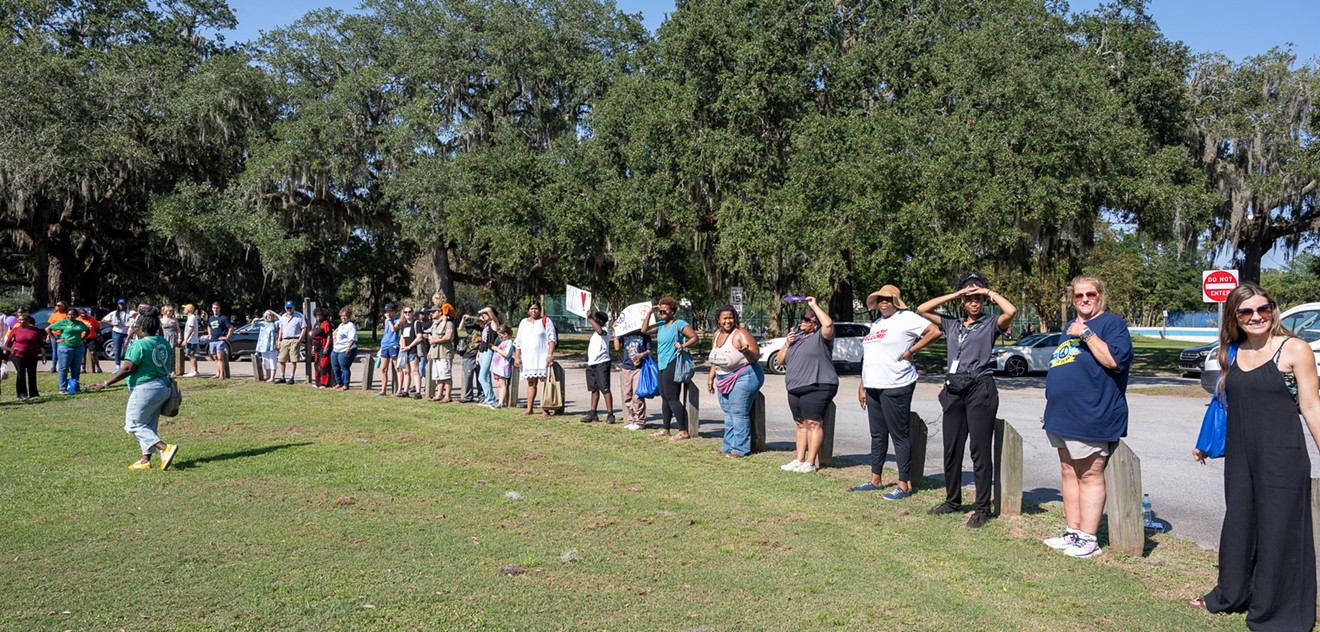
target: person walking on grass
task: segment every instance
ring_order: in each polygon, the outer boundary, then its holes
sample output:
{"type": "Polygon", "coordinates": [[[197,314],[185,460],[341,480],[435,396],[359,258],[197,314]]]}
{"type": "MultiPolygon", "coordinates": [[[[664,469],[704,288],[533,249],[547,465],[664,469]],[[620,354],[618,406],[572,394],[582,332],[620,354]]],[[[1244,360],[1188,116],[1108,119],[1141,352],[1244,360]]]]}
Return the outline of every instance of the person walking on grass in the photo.
{"type": "Polygon", "coordinates": [[[1072,279],[1070,287],[1076,318],[1067,325],[1064,338],[1053,354],[1046,380],[1044,428],[1051,446],[1057,449],[1061,467],[1061,489],[1067,526],[1064,533],[1043,542],[1073,557],[1088,558],[1103,552],[1096,540],[1106,498],[1104,472],[1108,459],[1120,438],[1126,436],[1128,424],[1128,407],[1125,394],[1133,350],[1127,323],[1121,317],[1105,311],[1105,283],[1095,276],[1083,275],[1072,279]]]}
{"type": "Polygon", "coordinates": [[[764,374],[760,362],[760,351],[755,339],[749,331],[741,327],[737,312],[731,305],[724,305],[716,311],[717,329],[712,339],[712,349],[709,356],[708,393],[718,394],[718,400],[724,415],[724,432],[722,446],[716,451],[732,458],[746,457],[751,451],[751,409],[764,381],[764,374]]]}
{"type": "Polygon", "coordinates": [[[397,306],[393,303],[387,303],[384,307],[383,331],[378,355],[381,380],[380,390],[374,396],[383,397],[388,395],[389,376],[394,372],[394,368],[400,354],[400,343],[397,329],[398,323],[396,316],[397,306]]]}
{"type": "Polygon", "coordinates": [[[941,326],[948,340],[946,382],[938,397],[943,409],[945,500],[929,509],[927,514],[936,515],[962,512],[962,475],[963,453],[969,437],[976,493],[972,513],[965,526],[979,529],[991,516],[991,489],[994,470],[992,444],[999,401],[998,392],[993,378],[994,364],[991,353],[995,339],[1011,322],[1017,311],[1015,306],[1000,294],[989,289],[988,279],[979,272],[968,272],[960,278],[957,291],[925,302],[917,308],[918,313],[931,322],[941,326]],[[941,305],[954,300],[960,301],[964,316],[935,312],[941,305]],[[987,300],[993,300],[1001,314],[992,318],[984,309],[987,300]]]}
{"type": "Polygon", "coordinates": [[[590,394],[590,411],[579,420],[584,423],[598,422],[597,408],[601,395],[604,395],[606,416],[605,421],[608,425],[616,422],[613,412],[613,399],[610,387],[612,368],[609,344],[609,334],[605,327],[608,322],[608,316],[603,312],[596,311],[588,320],[594,330],[588,345],[586,369],[587,388],[590,394]]]}
{"type": "Polygon", "coordinates": [[[858,393],[859,404],[867,413],[871,438],[871,480],[855,487],[852,491],[875,491],[883,488],[881,475],[891,439],[893,444],[898,474],[897,486],[882,497],[887,500],[900,500],[912,495],[910,426],[911,402],[919,375],[912,361],[917,352],[940,337],[940,329],[917,314],[908,310],[896,285],[886,285],[866,298],[868,308],[881,314],[871,324],[869,333],[863,338],[863,361],[862,378],[858,393]]]}
{"type": "Polygon", "coordinates": [[[651,354],[651,344],[650,337],[641,331],[634,331],[614,339],[614,349],[622,351],[621,370],[623,386],[623,406],[627,413],[625,430],[642,430],[646,422],[646,399],[636,396],[636,389],[642,361],[651,354]]]}
{"type": "Polygon", "coordinates": [[[185,321],[182,339],[186,355],[190,365],[190,371],[181,377],[198,377],[198,357],[201,353],[199,319],[196,313],[196,307],[192,304],[183,305],[185,321]]]}
{"type": "MultiPolygon", "coordinates": [[[[539,383],[546,380],[547,374],[554,362],[554,352],[557,345],[557,333],[553,322],[542,315],[540,301],[533,300],[529,304],[527,311],[528,317],[521,321],[514,344],[514,366],[520,369],[521,373],[527,384],[527,408],[519,416],[529,416],[534,414],[534,406],[539,383]]],[[[542,413],[541,417],[549,417],[549,413],[542,413]]]]}
{"type": "MultiPolygon", "coordinates": [[[[1255,283],[1244,282],[1232,291],[1225,301],[1219,336],[1220,388],[1227,415],[1224,461],[1225,511],[1220,542],[1217,585],[1207,595],[1191,600],[1191,605],[1213,612],[1246,612],[1246,625],[1253,630],[1312,630],[1316,620],[1316,573],[1312,526],[1310,467],[1303,425],[1320,448],[1320,384],[1310,346],[1283,326],[1273,299],[1255,283]]],[[[1193,457],[1204,466],[1207,454],[1196,450],[1193,457]]]]}
{"type": "Polygon", "coordinates": [[[658,437],[668,437],[672,441],[690,439],[687,429],[688,421],[685,406],[681,398],[682,385],[674,380],[674,361],[680,352],[697,344],[699,340],[691,325],[685,320],[677,318],[678,304],[673,297],[662,297],[646,314],[643,320],[645,333],[656,335],[656,356],[663,428],[652,435],[658,437]],[[678,433],[671,436],[671,420],[678,433]],[[651,325],[651,317],[653,313],[659,318],[651,325]]]}
{"type": "Polygon", "coordinates": [[[789,333],[783,346],[778,352],[777,362],[786,367],[784,381],[788,396],[789,407],[796,425],[795,444],[795,458],[780,468],[790,472],[811,473],[817,470],[817,459],[824,436],[823,422],[826,410],[838,392],[839,380],[833,364],[834,332],[833,321],[819,305],[814,297],[805,297],[809,311],[803,314],[799,327],[789,333]]]}
{"type": "Polygon", "coordinates": [[[159,470],[168,470],[178,453],[178,445],[164,443],[157,434],[160,414],[172,391],[168,374],[173,362],[173,349],[161,335],[160,312],[153,306],[142,307],[136,326],[138,337],[129,347],[117,372],[104,381],[94,386],[95,391],[101,391],[122,379],[127,379],[130,390],[125,415],[125,431],[138,439],[142,458],[128,467],[133,470],[149,470],[152,453],[159,452],[159,470]]]}
{"type": "Polygon", "coordinates": [[[294,301],[286,300],[284,307],[284,313],[280,315],[277,322],[279,334],[278,347],[279,375],[274,383],[291,384],[296,384],[296,375],[299,362],[299,349],[307,335],[308,324],[303,314],[295,310],[294,301]]]}
{"type": "Polygon", "coordinates": [[[211,314],[207,320],[209,335],[208,352],[215,364],[215,374],[212,379],[225,379],[229,376],[224,372],[224,363],[228,350],[228,340],[234,329],[232,324],[227,316],[221,314],[221,305],[218,301],[211,305],[211,314]]]}

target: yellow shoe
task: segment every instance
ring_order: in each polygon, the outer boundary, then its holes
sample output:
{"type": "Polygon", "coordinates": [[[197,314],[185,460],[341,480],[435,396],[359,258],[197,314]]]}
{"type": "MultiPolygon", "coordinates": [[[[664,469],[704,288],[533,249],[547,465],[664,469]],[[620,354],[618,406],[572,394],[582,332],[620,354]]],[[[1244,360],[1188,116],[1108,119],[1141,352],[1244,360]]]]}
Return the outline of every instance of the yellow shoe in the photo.
{"type": "Polygon", "coordinates": [[[130,465],[128,469],[135,470],[147,470],[151,469],[150,463],[144,463],[139,461],[130,465]]]}
{"type": "Polygon", "coordinates": [[[165,470],[169,468],[177,452],[178,446],[174,444],[167,444],[165,449],[161,453],[160,469],[165,470]]]}

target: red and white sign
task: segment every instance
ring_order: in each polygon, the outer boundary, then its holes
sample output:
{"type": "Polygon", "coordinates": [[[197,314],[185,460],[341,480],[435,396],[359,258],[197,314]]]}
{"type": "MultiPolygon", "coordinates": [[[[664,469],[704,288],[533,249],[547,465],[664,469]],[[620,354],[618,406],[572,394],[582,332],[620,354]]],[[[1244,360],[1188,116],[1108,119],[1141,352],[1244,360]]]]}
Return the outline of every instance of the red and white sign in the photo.
{"type": "Polygon", "coordinates": [[[566,286],[565,308],[568,312],[585,318],[589,317],[592,305],[592,295],[589,291],[569,285],[566,286]]]}
{"type": "Polygon", "coordinates": [[[1237,270],[1214,270],[1210,271],[1203,271],[1203,280],[1202,284],[1203,302],[1213,302],[1220,303],[1224,302],[1231,291],[1239,285],[1239,275],[1237,270]]]}

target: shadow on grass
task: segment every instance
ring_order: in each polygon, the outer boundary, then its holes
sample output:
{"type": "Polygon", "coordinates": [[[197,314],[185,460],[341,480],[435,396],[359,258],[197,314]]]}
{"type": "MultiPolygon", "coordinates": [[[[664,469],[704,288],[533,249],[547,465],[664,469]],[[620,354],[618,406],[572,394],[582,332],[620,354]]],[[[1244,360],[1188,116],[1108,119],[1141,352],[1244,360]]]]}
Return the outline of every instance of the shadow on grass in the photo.
{"type": "Polygon", "coordinates": [[[312,445],[312,442],[299,442],[259,447],[208,456],[196,459],[181,461],[171,466],[176,470],[184,470],[207,463],[260,456],[284,449],[312,445]]]}
{"type": "Polygon", "coordinates": [[[1039,487],[1031,490],[1024,491],[1022,513],[1025,515],[1035,515],[1048,513],[1048,509],[1043,506],[1048,503],[1055,502],[1062,503],[1062,497],[1059,489],[1039,487]]]}

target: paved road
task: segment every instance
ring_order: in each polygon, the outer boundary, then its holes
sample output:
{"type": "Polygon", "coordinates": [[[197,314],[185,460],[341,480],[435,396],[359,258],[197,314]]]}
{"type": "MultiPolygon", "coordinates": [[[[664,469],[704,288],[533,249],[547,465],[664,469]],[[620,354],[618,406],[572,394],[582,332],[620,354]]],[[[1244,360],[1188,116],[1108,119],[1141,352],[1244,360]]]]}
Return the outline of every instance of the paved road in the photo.
{"type": "MultiPolygon", "coordinates": [[[[1210,548],[1217,548],[1224,509],[1222,459],[1200,467],[1190,457],[1204,412],[1205,398],[1139,395],[1143,387],[1167,385],[1196,385],[1195,379],[1158,377],[1154,378],[1133,378],[1129,387],[1130,425],[1126,442],[1141,459],[1144,492],[1150,494],[1157,517],[1171,526],[1171,532],[1210,548]]],[[[1050,447],[1040,426],[1044,404],[1044,376],[1022,378],[997,377],[1001,400],[999,415],[1016,428],[1024,439],[1024,489],[1029,498],[1042,502],[1059,499],[1059,469],[1056,450],[1050,447]]],[[[859,376],[842,375],[836,422],[835,455],[866,463],[869,452],[869,433],[866,415],[854,402],[859,376]]],[[[924,474],[942,479],[942,453],[941,410],[936,398],[940,381],[923,377],[914,396],[913,409],[928,424],[929,442],[924,474]]],[[[767,449],[792,451],[794,432],[781,376],[768,375],[763,390],[767,398],[767,449]]],[[[585,377],[580,365],[570,360],[566,366],[566,404],[570,415],[586,406],[585,377]]],[[[701,402],[702,435],[719,436],[722,431],[722,415],[715,397],[703,395],[701,402]]],[[[237,379],[252,377],[250,362],[234,362],[230,374],[237,379]]],[[[939,491],[931,491],[913,500],[922,507],[939,501],[939,491]]],[[[1313,472],[1320,472],[1320,455],[1308,440],[1313,472]]],[[[971,485],[970,455],[964,455],[963,485],[971,485]]],[[[361,379],[366,362],[359,360],[354,367],[355,385],[361,379]]],[[[201,365],[203,376],[212,374],[210,362],[201,365]]],[[[651,406],[651,420],[658,419],[658,402],[651,406]]],[[[617,397],[621,381],[616,370],[614,384],[617,397]]]]}

